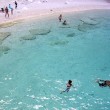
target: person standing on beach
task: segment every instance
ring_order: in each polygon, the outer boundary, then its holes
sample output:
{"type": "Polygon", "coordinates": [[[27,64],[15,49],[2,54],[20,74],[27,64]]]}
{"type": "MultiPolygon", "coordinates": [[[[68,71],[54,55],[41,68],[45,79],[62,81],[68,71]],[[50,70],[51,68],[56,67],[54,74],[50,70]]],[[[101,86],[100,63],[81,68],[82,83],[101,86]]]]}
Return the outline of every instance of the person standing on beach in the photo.
{"type": "Polygon", "coordinates": [[[15,9],[17,9],[17,2],[15,0],[14,4],[15,2],[15,9]]]}
{"type": "Polygon", "coordinates": [[[9,4],[9,8],[11,11],[12,16],[13,14],[13,9],[11,5],[12,4],[9,4]]]}
{"type": "Polygon", "coordinates": [[[58,16],[59,22],[61,22],[62,18],[62,14],[60,14],[59,18],[58,16]]]}
{"type": "Polygon", "coordinates": [[[7,15],[9,19],[9,11],[7,6],[5,9],[5,19],[7,15]]]}

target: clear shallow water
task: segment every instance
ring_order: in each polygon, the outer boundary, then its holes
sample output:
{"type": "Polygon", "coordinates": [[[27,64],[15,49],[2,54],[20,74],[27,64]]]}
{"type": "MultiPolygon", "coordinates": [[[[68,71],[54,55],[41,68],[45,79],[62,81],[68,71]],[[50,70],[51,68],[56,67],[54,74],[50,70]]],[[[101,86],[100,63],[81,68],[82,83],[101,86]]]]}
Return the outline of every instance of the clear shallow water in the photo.
{"type": "Polygon", "coordinates": [[[11,36],[6,39],[5,40],[2,45],[4,46],[8,46],[10,49],[7,54],[0,53],[0,110],[37,110],[35,109],[44,110],[110,110],[110,88],[100,88],[95,82],[97,78],[104,79],[110,79],[110,44],[110,17],[109,10],[102,10],[98,11],[94,10],[95,11],[90,11],[80,12],[74,15],[71,13],[65,14],[64,17],[68,22],[70,24],[67,26],[62,26],[62,24],[58,22],[57,17],[41,19],[39,20],[34,20],[30,22],[23,22],[15,25],[11,27],[5,28],[0,29],[1,32],[11,32],[11,36]],[[32,40],[23,40],[22,37],[30,34],[29,31],[31,29],[39,29],[37,28],[50,30],[52,31],[45,35],[36,35],[36,39],[32,40]],[[73,80],[74,82],[75,89],[71,88],[70,92],[61,94],[59,93],[66,88],[66,84],[69,79],[73,80]]]}

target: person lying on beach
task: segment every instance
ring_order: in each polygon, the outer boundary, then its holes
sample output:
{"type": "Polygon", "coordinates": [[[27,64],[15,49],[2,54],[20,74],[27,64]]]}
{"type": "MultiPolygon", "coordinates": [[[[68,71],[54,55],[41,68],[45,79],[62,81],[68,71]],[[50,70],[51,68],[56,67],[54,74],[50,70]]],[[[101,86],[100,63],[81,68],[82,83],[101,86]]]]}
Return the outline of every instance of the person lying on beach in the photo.
{"type": "Polygon", "coordinates": [[[98,83],[100,87],[105,87],[109,86],[110,88],[110,81],[108,80],[97,80],[96,82],[98,83]]]}
{"type": "Polygon", "coordinates": [[[72,85],[72,81],[70,79],[66,85],[67,85],[67,88],[63,91],[59,94],[62,94],[64,92],[69,92],[70,88],[74,85],[72,85]]]}

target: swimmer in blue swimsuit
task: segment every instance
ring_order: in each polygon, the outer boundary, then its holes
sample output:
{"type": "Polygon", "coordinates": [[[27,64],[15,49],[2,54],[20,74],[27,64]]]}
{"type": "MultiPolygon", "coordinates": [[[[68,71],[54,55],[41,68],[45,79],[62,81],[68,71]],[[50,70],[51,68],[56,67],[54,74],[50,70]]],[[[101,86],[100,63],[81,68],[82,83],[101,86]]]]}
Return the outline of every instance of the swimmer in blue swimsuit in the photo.
{"type": "Polygon", "coordinates": [[[69,91],[72,86],[72,81],[70,79],[67,84],[66,83],[67,87],[66,90],[63,91],[59,94],[62,94],[64,92],[69,92],[69,91]]]}

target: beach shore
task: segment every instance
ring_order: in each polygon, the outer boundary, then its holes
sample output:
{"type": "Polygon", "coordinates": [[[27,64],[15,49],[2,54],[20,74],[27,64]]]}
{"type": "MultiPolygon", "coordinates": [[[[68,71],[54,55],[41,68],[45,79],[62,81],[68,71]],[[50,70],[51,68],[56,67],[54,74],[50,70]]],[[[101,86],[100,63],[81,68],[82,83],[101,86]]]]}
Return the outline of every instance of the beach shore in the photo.
{"type": "Polygon", "coordinates": [[[106,1],[102,0],[100,2],[97,0],[17,0],[18,5],[17,9],[15,9],[15,5],[13,0],[1,0],[0,3],[0,8],[8,6],[10,3],[14,9],[13,14],[12,16],[10,11],[9,14],[10,14],[9,18],[5,18],[5,13],[0,13],[0,24],[4,23],[11,22],[18,20],[25,19],[29,19],[33,17],[44,17],[42,16],[47,15],[60,14],[67,12],[71,12],[76,13],[74,12],[80,11],[96,9],[110,9],[110,3],[105,0],[106,1]]]}

